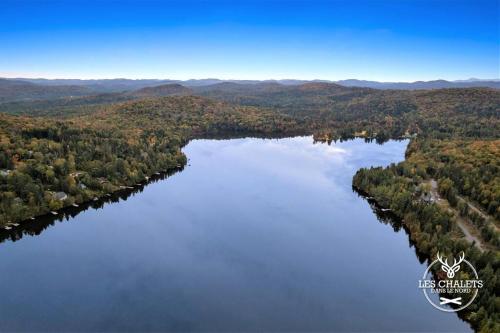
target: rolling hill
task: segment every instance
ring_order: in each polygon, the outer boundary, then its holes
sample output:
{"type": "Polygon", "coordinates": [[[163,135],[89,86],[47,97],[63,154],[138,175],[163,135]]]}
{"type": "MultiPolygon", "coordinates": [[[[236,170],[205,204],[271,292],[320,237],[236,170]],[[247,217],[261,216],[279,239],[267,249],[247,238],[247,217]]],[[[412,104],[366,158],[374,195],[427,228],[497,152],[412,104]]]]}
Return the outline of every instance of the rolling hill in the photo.
{"type": "Polygon", "coordinates": [[[33,100],[52,99],[61,97],[78,96],[88,95],[92,93],[92,89],[84,86],[65,85],[63,86],[58,85],[50,86],[45,86],[23,81],[0,79],[0,103],[16,101],[24,101],[33,100]]]}

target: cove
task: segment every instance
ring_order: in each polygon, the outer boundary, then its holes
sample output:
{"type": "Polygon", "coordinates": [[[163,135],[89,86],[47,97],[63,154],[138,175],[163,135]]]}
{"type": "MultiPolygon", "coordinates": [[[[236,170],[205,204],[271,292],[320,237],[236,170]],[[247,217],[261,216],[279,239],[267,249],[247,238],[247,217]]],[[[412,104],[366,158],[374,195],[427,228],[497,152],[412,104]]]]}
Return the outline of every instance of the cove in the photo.
{"type": "Polygon", "coordinates": [[[418,258],[403,229],[394,227],[351,187],[352,176],[360,167],[383,166],[403,160],[408,141],[390,141],[381,145],[359,139],[333,144],[313,143],[312,136],[284,139],[193,140],[183,149],[190,161],[186,169],[168,178],[150,184],[126,199],[89,209],[14,242],[7,240],[0,244],[0,331],[393,331],[470,332],[469,326],[454,314],[437,311],[428,303],[418,288],[418,282],[426,267],[418,258]]]}

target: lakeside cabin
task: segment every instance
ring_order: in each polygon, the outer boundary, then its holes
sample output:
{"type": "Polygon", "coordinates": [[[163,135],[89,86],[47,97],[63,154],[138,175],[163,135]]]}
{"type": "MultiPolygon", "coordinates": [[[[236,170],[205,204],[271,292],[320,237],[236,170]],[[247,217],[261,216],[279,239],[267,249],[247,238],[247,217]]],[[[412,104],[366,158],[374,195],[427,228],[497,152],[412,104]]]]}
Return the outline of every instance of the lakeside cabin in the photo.
{"type": "Polygon", "coordinates": [[[431,191],[430,192],[426,192],[422,193],[421,198],[422,201],[428,204],[430,204],[439,201],[439,197],[431,191]]]}
{"type": "Polygon", "coordinates": [[[68,197],[68,195],[64,192],[56,192],[55,194],[54,192],[53,198],[57,200],[62,201],[66,200],[68,197]]]}

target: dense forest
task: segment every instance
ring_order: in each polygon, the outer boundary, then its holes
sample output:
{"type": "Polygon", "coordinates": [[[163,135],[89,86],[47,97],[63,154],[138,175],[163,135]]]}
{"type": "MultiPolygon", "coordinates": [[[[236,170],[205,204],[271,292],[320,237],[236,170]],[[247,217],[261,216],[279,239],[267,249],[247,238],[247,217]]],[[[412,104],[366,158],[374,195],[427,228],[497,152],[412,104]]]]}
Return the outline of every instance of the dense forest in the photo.
{"type": "Polygon", "coordinates": [[[75,87],[68,89],[57,86],[44,92],[43,100],[11,99],[0,104],[0,227],[10,229],[27,219],[117,192],[144,181],[155,174],[182,167],[187,161],[181,149],[190,139],[204,137],[272,136],[313,135],[316,140],[327,141],[352,138],[357,136],[384,141],[391,138],[411,137],[405,161],[387,168],[362,169],[354,176],[353,185],[376,200],[380,206],[390,209],[401,218],[418,250],[429,258],[437,252],[456,253],[463,250],[475,265],[485,284],[477,300],[462,314],[478,331],[487,332],[500,331],[500,235],[499,231],[500,209],[500,91],[488,88],[447,89],[408,91],[347,87],[329,83],[311,83],[288,85],[269,82],[256,84],[221,83],[187,88],[175,83],[137,90],[61,97],[60,92],[73,92],[75,87]],[[464,227],[480,240],[480,245],[465,238],[464,227]]]}

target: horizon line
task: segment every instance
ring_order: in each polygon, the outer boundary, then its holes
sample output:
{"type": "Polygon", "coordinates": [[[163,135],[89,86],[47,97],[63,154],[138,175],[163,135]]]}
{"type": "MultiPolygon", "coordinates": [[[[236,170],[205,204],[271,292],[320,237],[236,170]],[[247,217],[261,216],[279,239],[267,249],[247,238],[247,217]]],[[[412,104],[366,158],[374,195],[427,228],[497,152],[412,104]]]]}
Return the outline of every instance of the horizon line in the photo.
{"type": "Polygon", "coordinates": [[[439,81],[456,82],[465,82],[470,81],[474,82],[487,81],[500,81],[500,78],[487,78],[485,79],[472,77],[465,79],[456,79],[454,80],[439,78],[427,80],[403,81],[383,81],[364,79],[351,78],[332,80],[334,79],[323,79],[319,78],[313,79],[279,78],[257,79],[235,78],[219,78],[215,77],[195,78],[184,79],[168,78],[131,78],[123,77],[101,78],[86,78],[64,77],[53,77],[55,78],[41,77],[9,76],[10,75],[5,76],[1,75],[0,79],[19,80],[78,80],[82,81],[121,80],[139,81],[143,80],[166,81],[182,81],[180,82],[191,81],[216,80],[223,81],[257,81],[261,82],[270,81],[318,81],[335,82],[355,80],[356,81],[362,81],[384,83],[406,83],[429,82],[439,81]]]}

